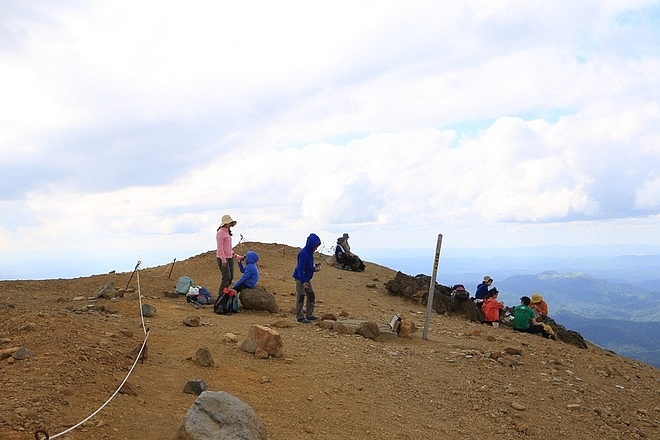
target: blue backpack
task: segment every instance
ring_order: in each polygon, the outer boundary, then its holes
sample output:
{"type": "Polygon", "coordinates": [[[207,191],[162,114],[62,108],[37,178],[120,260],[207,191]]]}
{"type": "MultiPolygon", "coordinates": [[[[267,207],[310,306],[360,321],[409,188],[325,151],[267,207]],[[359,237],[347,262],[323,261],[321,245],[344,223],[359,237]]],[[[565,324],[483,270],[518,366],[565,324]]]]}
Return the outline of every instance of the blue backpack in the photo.
{"type": "Polygon", "coordinates": [[[186,296],[187,302],[192,302],[199,305],[204,305],[213,304],[213,299],[211,294],[208,289],[203,286],[192,286],[186,296]]]}
{"type": "Polygon", "coordinates": [[[208,290],[208,289],[203,286],[200,286],[199,289],[198,302],[202,304],[213,304],[213,298],[211,294],[208,290]]]}

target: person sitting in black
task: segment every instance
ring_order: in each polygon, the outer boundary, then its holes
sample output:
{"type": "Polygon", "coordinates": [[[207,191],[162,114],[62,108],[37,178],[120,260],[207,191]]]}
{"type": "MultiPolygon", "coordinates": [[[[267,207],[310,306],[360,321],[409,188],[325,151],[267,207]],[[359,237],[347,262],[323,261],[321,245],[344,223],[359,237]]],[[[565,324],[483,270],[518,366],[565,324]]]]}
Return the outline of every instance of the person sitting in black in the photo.
{"type": "Polygon", "coordinates": [[[347,237],[348,239],[348,234],[345,234],[337,239],[337,243],[335,246],[335,259],[340,266],[350,266],[350,256],[351,248],[348,244],[347,237]]]}
{"type": "Polygon", "coordinates": [[[355,254],[351,252],[348,242],[349,235],[345,233],[337,239],[337,243],[335,247],[335,259],[341,269],[359,271],[364,271],[366,267],[360,258],[355,254]]]}

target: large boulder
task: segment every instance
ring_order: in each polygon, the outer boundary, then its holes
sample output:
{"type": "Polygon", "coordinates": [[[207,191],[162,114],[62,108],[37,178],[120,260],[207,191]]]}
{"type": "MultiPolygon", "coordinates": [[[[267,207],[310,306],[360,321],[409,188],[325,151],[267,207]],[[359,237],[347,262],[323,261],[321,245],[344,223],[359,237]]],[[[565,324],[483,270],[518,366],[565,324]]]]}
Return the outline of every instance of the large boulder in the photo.
{"type": "Polygon", "coordinates": [[[273,357],[280,358],[284,356],[282,337],[278,332],[271,328],[259,325],[253,325],[250,328],[246,337],[239,344],[240,349],[247,352],[256,354],[258,350],[263,353],[264,352],[273,357]]]}
{"type": "Polygon", "coordinates": [[[232,440],[236,439],[251,440],[267,440],[267,431],[265,426],[250,406],[234,396],[226,392],[203,391],[189,408],[172,440],[232,440]]]}
{"type": "Polygon", "coordinates": [[[563,326],[555,322],[552,318],[548,317],[544,317],[543,322],[547,324],[552,328],[555,333],[557,340],[576,346],[580,348],[584,349],[588,348],[587,342],[581,335],[581,334],[575,331],[567,329],[563,326]]]}
{"type": "Polygon", "coordinates": [[[114,281],[113,283],[112,281],[105,284],[98,289],[95,295],[96,298],[102,298],[111,299],[116,297],[116,291],[114,285],[114,281]]]}
{"type": "Polygon", "coordinates": [[[241,305],[241,307],[247,310],[264,310],[273,313],[278,313],[278,307],[275,300],[275,296],[271,293],[259,288],[251,289],[248,288],[241,291],[239,296],[241,305]]]}
{"type": "MultiPolygon", "coordinates": [[[[432,309],[440,314],[461,315],[465,316],[469,321],[483,321],[483,314],[473,301],[468,299],[464,300],[458,299],[451,295],[452,289],[449,287],[440,285],[436,281],[435,285],[432,309]]],[[[398,272],[394,279],[388,281],[385,286],[389,294],[396,296],[400,296],[412,301],[425,305],[427,304],[430,285],[431,277],[426,275],[420,274],[413,277],[402,273],[398,272]]]]}

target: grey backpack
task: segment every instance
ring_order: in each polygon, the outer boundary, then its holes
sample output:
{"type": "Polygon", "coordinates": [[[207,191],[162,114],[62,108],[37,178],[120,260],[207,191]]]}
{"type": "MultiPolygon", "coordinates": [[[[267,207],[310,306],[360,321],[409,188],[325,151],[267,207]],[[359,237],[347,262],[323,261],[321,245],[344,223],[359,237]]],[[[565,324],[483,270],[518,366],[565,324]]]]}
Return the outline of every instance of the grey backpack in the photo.
{"type": "Polygon", "coordinates": [[[191,277],[187,276],[181,276],[178,280],[176,286],[176,293],[183,295],[187,294],[190,288],[190,287],[194,285],[193,279],[191,277]]]}

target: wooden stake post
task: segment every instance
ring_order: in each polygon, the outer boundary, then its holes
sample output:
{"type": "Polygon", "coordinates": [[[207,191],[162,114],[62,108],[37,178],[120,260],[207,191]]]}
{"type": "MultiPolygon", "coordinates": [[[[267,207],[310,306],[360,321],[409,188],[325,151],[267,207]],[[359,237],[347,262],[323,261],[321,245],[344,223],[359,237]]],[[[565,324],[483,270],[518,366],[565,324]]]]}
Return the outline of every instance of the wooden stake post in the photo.
{"type": "Polygon", "coordinates": [[[433,301],[435,289],[436,280],[438,265],[443,236],[442,234],[438,234],[437,242],[432,273],[427,301],[427,305],[425,321],[423,333],[423,340],[428,340],[428,330],[430,318],[432,310],[433,301]]]}

